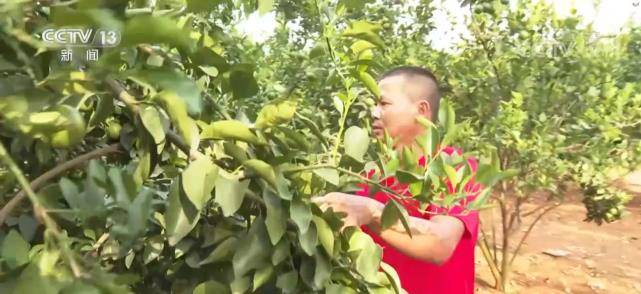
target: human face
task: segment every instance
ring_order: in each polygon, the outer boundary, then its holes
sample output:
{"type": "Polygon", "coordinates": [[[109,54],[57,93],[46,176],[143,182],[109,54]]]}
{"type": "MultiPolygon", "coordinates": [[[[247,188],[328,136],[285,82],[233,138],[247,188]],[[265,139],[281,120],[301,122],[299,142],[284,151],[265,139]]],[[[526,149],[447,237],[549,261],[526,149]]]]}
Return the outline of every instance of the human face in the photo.
{"type": "Polygon", "coordinates": [[[429,103],[422,99],[412,99],[412,94],[417,92],[412,88],[418,86],[410,84],[404,76],[390,76],[380,81],[378,85],[381,93],[381,97],[372,112],[373,120],[373,134],[379,139],[383,137],[386,131],[397,142],[397,146],[411,145],[415,138],[425,129],[416,120],[416,116],[423,116],[431,120],[430,108],[429,103]]]}

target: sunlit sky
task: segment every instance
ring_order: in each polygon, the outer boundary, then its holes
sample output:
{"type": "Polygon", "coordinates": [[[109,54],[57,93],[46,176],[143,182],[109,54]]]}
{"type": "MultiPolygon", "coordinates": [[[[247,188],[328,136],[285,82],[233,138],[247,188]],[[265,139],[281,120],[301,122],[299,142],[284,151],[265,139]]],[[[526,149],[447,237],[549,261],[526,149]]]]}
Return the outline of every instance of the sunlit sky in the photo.
{"type": "MultiPolygon", "coordinates": [[[[641,0],[604,0],[600,1],[588,0],[543,0],[554,5],[557,14],[561,16],[568,16],[572,8],[576,8],[577,12],[584,18],[585,22],[592,22],[595,30],[603,34],[615,34],[621,31],[627,22],[631,22],[637,25],[641,25],[641,0]]],[[[437,8],[432,19],[436,23],[436,28],[428,37],[434,48],[441,49],[449,49],[460,40],[460,36],[467,34],[465,20],[470,11],[461,8],[459,0],[436,0],[433,5],[437,8]]],[[[273,34],[276,23],[275,16],[273,12],[262,15],[254,12],[238,24],[238,30],[256,42],[263,42],[273,34]]]]}

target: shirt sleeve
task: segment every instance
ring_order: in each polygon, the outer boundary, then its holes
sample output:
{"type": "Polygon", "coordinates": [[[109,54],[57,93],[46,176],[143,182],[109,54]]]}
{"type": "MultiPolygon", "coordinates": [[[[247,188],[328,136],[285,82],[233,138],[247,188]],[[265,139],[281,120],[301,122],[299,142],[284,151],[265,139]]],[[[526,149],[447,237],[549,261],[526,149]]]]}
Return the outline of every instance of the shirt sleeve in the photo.
{"type": "Polygon", "coordinates": [[[449,209],[444,215],[452,216],[458,219],[463,223],[465,231],[462,238],[470,238],[475,239],[478,234],[478,228],[480,220],[479,218],[479,214],[477,210],[469,210],[465,211],[461,206],[457,205],[449,209]]]}

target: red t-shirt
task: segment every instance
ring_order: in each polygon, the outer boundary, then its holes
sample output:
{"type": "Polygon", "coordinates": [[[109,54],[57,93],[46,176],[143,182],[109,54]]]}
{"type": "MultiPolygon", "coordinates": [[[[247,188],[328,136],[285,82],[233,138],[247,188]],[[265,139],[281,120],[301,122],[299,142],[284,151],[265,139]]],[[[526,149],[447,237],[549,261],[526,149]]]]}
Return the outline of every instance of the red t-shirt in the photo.
{"type": "MultiPolygon", "coordinates": [[[[407,210],[410,216],[429,219],[436,213],[452,216],[461,220],[465,228],[464,233],[451,258],[440,266],[415,259],[407,256],[391,247],[375,233],[364,226],[361,229],[372,237],[375,242],[383,248],[383,261],[393,267],[398,273],[401,283],[401,287],[410,294],[437,293],[465,294],[474,292],[474,248],[477,240],[479,219],[477,211],[462,212],[466,203],[473,200],[481,189],[481,184],[475,183],[472,178],[465,186],[465,191],[469,193],[467,198],[461,202],[461,206],[455,206],[447,210],[431,205],[427,209],[430,213],[422,213],[418,208],[418,202],[410,199],[403,204],[407,210]]],[[[406,185],[399,183],[393,176],[383,180],[383,184],[400,193],[407,193],[406,185]]],[[[377,192],[373,197],[380,202],[385,203],[389,200],[389,196],[383,192],[377,192]]],[[[369,190],[366,184],[361,184],[362,191],[357,191],[356,195],[369,196],[369,190]]],[[[478,163],[473,157],[467,160],[472,172],[476,171],[478,163]]],[[[462,154],[461,150],[446,146],[442,151],[449,155],[455,152],[462,154]]],[[[447,182],[449,192],[453,193],[453,187],[447,182]]],[[[425,165],[425,159],[421,157],[420,164],[425,165]]],[[[367,175],[371,177],[375,170],[371,170],[367,175]]]]}

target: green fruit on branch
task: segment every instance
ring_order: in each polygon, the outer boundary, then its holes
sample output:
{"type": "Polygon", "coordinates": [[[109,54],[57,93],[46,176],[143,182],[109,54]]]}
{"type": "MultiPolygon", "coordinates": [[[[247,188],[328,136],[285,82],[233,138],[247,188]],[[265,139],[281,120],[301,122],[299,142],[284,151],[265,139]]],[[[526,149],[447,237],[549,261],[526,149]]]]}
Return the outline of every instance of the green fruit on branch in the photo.
{"type": "Polygon", "coordinates": [[[120,137],[120,133],[122,128],[121,124],[114,120],[113,120],[107,123],[107,133],[110,139],[115,140],[119,138],[120,137]]]}

